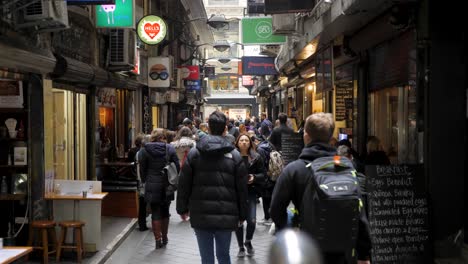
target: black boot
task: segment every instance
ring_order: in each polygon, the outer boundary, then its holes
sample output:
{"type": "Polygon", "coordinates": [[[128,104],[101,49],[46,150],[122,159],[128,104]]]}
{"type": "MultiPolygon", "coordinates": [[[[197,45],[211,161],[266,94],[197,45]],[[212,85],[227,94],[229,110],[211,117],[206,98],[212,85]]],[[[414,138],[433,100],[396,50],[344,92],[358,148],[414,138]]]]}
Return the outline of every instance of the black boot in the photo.
{"type": "Polygon", "coordinates": [[[169,222],[169,218],[165,218],[161,220],[162,224],[161,226],[162,238],[162,243],[164,246],[168,244],[168,232],[169,222]]]}
{"type": "Polygon", "coordinates": [[[152,221],[152,228],[155,239],[155,249],[159,249],[163,247],[161,230],[162,226],[162,221],[160,220],[156,220],[158,221],[152,221]]]}

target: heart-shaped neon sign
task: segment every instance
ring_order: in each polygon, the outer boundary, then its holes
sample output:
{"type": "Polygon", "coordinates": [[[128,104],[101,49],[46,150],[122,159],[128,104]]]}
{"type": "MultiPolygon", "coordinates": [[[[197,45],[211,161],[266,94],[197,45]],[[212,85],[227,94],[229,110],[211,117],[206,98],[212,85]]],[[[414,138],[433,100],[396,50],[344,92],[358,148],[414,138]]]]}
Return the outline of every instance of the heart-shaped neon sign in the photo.
{"type": "Polygon", "coordinates": [[[139,22],[137,28],[137,33],[139,38],[145,43],[150,45],[154,45],[160,43],[166,37],[167,31],[167,26],[164,20],[157,16],[149,15],[142,18],[139,22]]]}
{"type": "Polygon", "coordinates": [[[146,23],[144,26],[144,30],[147,35],[152,39],[154,39],[155,35],[156,37],[160,31],[160,25],[159,23],[155,23],[151,24],[150,23],[146,23]]]}

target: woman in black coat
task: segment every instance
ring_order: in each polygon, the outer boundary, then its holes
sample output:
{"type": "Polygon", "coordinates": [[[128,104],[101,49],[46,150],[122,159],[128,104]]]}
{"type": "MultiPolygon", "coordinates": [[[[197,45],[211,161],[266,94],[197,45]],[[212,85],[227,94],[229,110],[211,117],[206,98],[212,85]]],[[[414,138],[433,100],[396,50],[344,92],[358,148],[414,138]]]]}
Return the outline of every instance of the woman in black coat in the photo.
{"type": "Polygon", "coordinates": [[[266,173],[263,160],[260,154],[255,151],[254,143],[247,133],[242,133],[237,139],[235,144],[243,159],[248,169],[248,201],[247,216],[246,220],[247,224],[245,243],[244,242],[244,228],[242,224],[236,231],[236,236],[239,247],[238,257],[243,257],[247,254],[247,256],[254,256],[254,250],[251,243],[256,226],[256,210],[257,206],[256,201],[257,195],[260,195],[266,181],[265,177],[266,173]]]}
{"type": "Polygon", "coordinates": [[[168,238],[167,236],[170,216],[169,211],[170,204],[174,197],[166,197],[166,188],[168,185],[168,181],[167,176],[163,173],[163,169],[168,162],[174,162],[178,171],[180,170],[179,161],[175,150],[171,145],[166,143],[166,137],[163,129],[155,129],[151,135],[150,142],[145,144],[141,151],[139,157],[142,179],[145,184],[145,199],[148,204],[150,202],[152,214],[152,228],[155,239],[156,249],[163,247],[168,243],[168,238]]]}

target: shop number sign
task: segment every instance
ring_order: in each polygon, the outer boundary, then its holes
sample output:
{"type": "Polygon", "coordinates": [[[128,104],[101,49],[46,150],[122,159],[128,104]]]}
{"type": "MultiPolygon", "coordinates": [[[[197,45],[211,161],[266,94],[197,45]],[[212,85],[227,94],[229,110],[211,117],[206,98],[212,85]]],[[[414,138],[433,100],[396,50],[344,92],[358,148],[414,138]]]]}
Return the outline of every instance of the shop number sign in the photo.
{"type": "Polygon", "coordinates": [[[167,26],[164,20],[157,16],[153,15],[149,15],[142,18],[139,22],[137,28],[137,33],[139,38],[145,43],[149,45],[155,45],[161,42],[165,38],[167,31],[167,26]]]}

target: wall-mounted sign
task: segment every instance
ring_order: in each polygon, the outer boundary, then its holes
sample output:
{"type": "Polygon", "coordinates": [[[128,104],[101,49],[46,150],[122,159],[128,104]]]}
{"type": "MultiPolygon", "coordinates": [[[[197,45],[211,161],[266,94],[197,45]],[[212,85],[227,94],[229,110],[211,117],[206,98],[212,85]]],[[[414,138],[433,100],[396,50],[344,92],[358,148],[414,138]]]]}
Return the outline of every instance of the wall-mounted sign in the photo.
{"type": "Polygon", "coordinates": [[[96,27],[113,28],[135,28],[134,9],[134,0],[115,0],[115,4],[109,4],[96,6],[96,27]]]}
{"type": "Polygon", "coordinates": [[[155,45],[161,42],[166,37],[167,31],[167,26],[164,20],[157,16],[153,15],[149,15],[142,18],[139,22],[137,26],[137,33],[141,41],[147,44],[151,45],[155,45]]]}
{"type": "Polygon", "coordinates": [[[186,80],[185,79],[184,84],[187,90],[197,91],[200,90],[201,86],[201,81],[199,80],[186,80]]]}
{"type": "Polygon", "coordinates": [[[0,79],[0,108],[23,108],[23,101],[24,103],[23,94],[23,88],[22,81],[13,80],[5,79],[0,79]]]}
{"type": "Polygon", "coordinates": [[[246,56],[242,57],[242,74],[245,75],[273,75],[277,74],[277,73],[274,62],[274,57],[249,57],[246,56]]]}
{"type": "Polygon", "coordinates": [[[185,66],[180,66],[181,71],[180,72],[182,79],[187,80],[199,80],[200,78],[199,70],[199,66],[195,65],[187,65],[185,66]]]}
{"type": "Polygon", "coordinates": [[[170,87],[171,72],[170,61],[170,57],[149,57],[148,60],[148,87],[170,87]]]}
{"type": "Polygon", "coordinates": [[[98,106],[114,108],[116,107],[116,89],[114,88],[99,88],[97,92],[97,104],[98,106]]]}
{"type": "Polygon", "coordinates": [[[110,4],[115,4],[115,1],[120,1],[118,0],[67,0],[67,4],[70,5],[93,5],[110,4]]]}
{"type": "Polygon", "coordinates": [[[258,18],[243,18],[241,22],[242,24],[242,42],[245,46],[245,44],[269,44],[282,43],[286,42],[286,36],[275,35],[273,34],[272,25],[272,17],[260,17],[258,18]]]}

